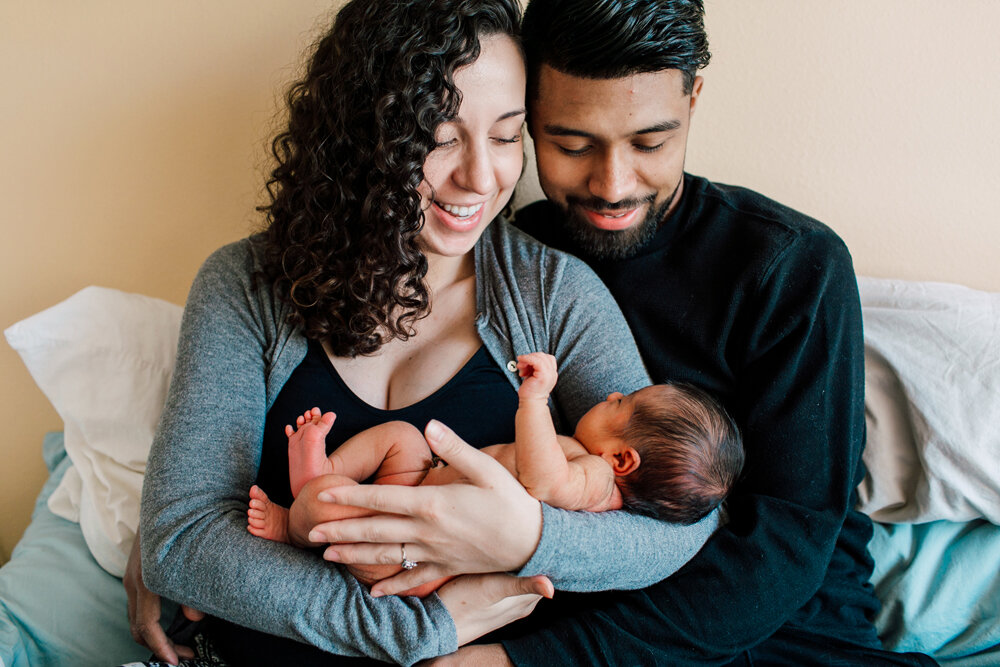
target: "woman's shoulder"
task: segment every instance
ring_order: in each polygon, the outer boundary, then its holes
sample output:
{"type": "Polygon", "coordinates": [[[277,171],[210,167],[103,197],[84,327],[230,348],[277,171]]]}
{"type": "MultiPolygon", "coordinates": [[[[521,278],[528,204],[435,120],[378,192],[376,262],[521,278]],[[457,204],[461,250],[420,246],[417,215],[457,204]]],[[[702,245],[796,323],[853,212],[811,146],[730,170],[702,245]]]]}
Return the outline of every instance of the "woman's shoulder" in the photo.
{"type": "Polygon", "coordinates": [[[586,288],[594,284],[600,284],[600,280],[582,260],[570,254],[547,245],[519,229],[502,217],[494,221],[483,236],[485,243],[481,244],[483,252],[492,255],[489,259],[509,275],[522,278],[537,276],[543,284],[553,287],[557,285],[586,288]]]}
{"type": "Polygon", "coordinates": [[[211,253],[201,266],[189,294],[188,301],[206,301],[218,307],[230,304],[241,309],[248,306],[271,318],[283,308],[274,295],[271,282],[264,272],[257,236],[251,236],[224,245],[211,253]]]}
{"type": "Polygon", "coordinates": [[[253,273],[261,268],[259,257],[255,247],[256,236],[250,236],[225,244],[211,253],[202,264],[200,272],[208,272],[225,274],[231,278],[240,278],[244,276],[252,276],[253,273]]]}

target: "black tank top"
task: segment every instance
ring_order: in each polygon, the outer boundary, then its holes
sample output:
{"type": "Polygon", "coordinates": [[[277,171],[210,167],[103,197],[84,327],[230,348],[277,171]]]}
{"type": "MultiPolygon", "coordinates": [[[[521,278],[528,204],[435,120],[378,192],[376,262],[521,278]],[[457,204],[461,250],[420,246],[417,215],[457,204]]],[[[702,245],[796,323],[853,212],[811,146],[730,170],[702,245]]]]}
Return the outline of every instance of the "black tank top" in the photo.
{"type": "MultiPolygon", "coordinates": [[[[291,503],[285,424],[294,424],[297,417],[312,407],[335,412],[337,417],[326,442],[328,454],[348,439],[361,431],[384,422],[398,420],[410,423],[422,431],[430,419],[437,419],[450,427],[467,442],[477,448],[493,444],[513,442],[517,394],[510,382],[483,346],[446,384],[425,399],[401,409],[384,410],[373,407],[355,395],[341,378],[318,342],[310,341],[306,357],[290,376],[266,416],[262,451],[257,483],[273,501],[287,508],[291,503]]],[[[218,619],[212,619],[204,628],[222,655],[233,665],[260,665],[292,664],[299,665],[364,664],[366,660],[343,658],[343,662],[311,646],[240,627],[218,619]]]]}

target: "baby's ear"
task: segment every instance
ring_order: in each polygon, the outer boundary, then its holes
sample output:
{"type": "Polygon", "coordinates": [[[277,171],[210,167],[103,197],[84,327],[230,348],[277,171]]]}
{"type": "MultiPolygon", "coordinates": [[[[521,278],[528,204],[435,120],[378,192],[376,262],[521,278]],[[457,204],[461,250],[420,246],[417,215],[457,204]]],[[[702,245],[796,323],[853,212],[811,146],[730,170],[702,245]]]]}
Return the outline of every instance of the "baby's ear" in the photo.
{"type": "Polygon", "coordinates": [[[615,476],[624,476],[629,474],[636,470],[640,464],[640,456],[637,450],[633,447],[627,446],[617,452],[611,453],[608,457],[613,469],[615,476]]]}

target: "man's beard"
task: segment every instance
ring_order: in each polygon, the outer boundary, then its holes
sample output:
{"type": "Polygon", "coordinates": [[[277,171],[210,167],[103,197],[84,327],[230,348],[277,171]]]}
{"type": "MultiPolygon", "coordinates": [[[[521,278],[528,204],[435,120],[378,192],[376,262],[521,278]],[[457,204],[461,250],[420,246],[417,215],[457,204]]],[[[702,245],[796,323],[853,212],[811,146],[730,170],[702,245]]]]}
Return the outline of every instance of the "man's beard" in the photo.
{"type": "Polygon", "coordinates": [[[572,244],[573,249],[586,258],[598,260],[622,260],[634,256],[643,247],[652,240],[675,199],[680,185],[661,206],[655,206],[655,194],[643,199],[622,200],[613,204],[596,198],[584,200],[568,196],[566,206],[561,206],[564,214],[561,218],[561,224],[572,244]],[[585,208],[593,210],[618,210],[627,211],[648,204],[648,210],[642,221],[625,229],[615,231],[599,229],[593,226],[583,215],[580,209],[585,208]]]}

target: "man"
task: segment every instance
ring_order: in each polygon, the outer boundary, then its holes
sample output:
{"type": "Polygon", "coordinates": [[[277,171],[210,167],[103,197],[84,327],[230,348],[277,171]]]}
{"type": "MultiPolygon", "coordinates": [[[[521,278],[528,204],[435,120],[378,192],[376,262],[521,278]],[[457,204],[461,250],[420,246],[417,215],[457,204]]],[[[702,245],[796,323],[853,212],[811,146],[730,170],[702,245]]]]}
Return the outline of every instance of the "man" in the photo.
{"type": "Polygon", "coordinates": [[[645,591],[580,597],[563,595],[529,620],[523,639],[508,637],[503,646],[515,665],[551,663],[554,655],[574,664],[670,664],[798,665],[935,664],[926,656],[893,654],[882,650],[872,623],[878,604],[868,581],[873,567],[866,546],[872,534],[870,519],[853,510],[865,436],[863,347],[860,306],[850,254],[835,233],[820,223],[749,190],[719,185],[683,172],[688,130],[704,81],[695,73],[709,61],[701,0],[531,0],[522,27],[528,64],[529,129],[535,143],[540,182],[548,199],[518,212],[516,224],[545,242],[583,257],[611,289],[628,319],[654,382],[678,379],[701,386],[719,397],[744,431],[747,469],[728,500],[729,521],[677,575],[645,591]]]}

